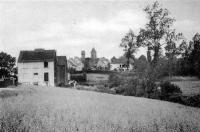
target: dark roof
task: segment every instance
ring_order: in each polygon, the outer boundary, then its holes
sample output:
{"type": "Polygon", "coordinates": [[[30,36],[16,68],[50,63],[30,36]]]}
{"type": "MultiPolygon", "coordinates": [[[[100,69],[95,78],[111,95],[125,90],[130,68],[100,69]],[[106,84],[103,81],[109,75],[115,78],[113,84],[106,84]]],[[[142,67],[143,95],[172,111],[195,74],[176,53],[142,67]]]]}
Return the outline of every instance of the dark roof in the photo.
{"type": "Polygon", "coordinates": [[[57,65],[66,65],[66,60],[67,62],[66,56],[57,56],[57,65]]]}
{"type": "Polygon", "coordinates": [[[100,58],[91,59],[93,58],[85,58],[86,63],[87,62],[91,62],[98,63],[99,59],[100,58]]]}
{"type": "Polygon", "coordinates": [[[121,57],[117,58],[113,57],[111,60],[111,63],[114,64],[126,64],[127,60],[125,57],[121,57]]]}
{"type": "Polygon", "coordinates": [[[20,54],[18,60],[19,63],[24,62],[34,62],[49,61],[47,62],[51,61],[54,61],[56,57],[56,51],[54,50],[36,50],[32,51],[20,51],[20,54]]]}

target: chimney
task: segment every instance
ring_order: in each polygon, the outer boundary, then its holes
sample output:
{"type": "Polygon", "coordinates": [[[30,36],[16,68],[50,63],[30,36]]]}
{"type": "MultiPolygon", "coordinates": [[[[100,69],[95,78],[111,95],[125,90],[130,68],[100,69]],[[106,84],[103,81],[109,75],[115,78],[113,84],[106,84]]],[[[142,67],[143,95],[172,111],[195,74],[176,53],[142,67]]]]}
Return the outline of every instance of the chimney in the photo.
{"type": "Polygon", "coordinates": [[[36,48],[34,51],[38,52],[45,51],[45,49],[43,48],[36,48]]]}

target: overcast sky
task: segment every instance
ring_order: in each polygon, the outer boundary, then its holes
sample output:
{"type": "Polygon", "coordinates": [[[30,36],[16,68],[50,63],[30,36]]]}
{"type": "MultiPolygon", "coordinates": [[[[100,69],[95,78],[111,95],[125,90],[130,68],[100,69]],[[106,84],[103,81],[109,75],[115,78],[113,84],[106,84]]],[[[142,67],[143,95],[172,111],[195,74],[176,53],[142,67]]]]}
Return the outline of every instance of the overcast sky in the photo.
{"type": "MultiPolygon", "coordinates": [[[[113,1],[96,0],[90,1],[79,0],[73,1],[35,1],[6,1],[0,1],[0,50],[8,53],[18,58],[19,50],[32,50],[36,48],[56,49],[58,55],[66,55],[67,57],[80,56],[82,50],[86,50],[86,56],[90,56],[90,51],[92,47],[96,48],[98,58],[103,56],[110,58],[113,56],[118,56],[122,55],[122,50],[119,46],[121,39],[130,28],[137,34],[140,28],[144,27],[144,26],[147,21],[146,16],[143,10],[145,6],[154,2],[153,0],[130,0],[126,1],[122,0],[117,2],[113,1]]],[[[171,14],[176,20],[174,27],[178,32],[182,32],[187,39],[189,41],[195,33],[200,32],[200,0],[161,0],[160,3],[171,12],[171,14]]],[[[143,50],[137,52],[137,56],[143,53],[145,54],[143,50]]]]}

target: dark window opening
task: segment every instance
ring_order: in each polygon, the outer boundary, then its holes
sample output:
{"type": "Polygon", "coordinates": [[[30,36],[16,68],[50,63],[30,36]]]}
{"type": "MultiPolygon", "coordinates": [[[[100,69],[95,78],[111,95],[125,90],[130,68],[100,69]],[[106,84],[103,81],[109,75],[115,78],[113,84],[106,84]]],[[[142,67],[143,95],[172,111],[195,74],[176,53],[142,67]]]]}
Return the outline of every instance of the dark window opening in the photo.
{"type": "Polygon", "coordinates": [[[34,73],[34,75],[38,75],[38,73],[34,73]]]}
{"type": "Polygon", "coordinates": [[[49,78],[48,73],[44,73],[44,81],[49,81],[49,78]]]}
{"type": "Polygon", "coordinates": [[[44,67],[47,68],[48,66],[48,62],[44,62],[44,67]]]}

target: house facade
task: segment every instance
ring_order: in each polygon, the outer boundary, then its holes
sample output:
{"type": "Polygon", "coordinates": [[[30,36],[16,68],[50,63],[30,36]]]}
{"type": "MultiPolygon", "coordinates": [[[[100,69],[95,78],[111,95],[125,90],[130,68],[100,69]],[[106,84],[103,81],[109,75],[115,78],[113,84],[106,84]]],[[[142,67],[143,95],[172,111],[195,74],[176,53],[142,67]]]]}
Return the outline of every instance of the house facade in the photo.
{"type": "Polygon", "coordinates": [[[117,57],[112,57],[111,59],[110,70],[115,71],[125,71],[129,70],[127,71],[133,70],[133,66],[132,63],[133,65],[133,60],[130,60],[130,61],[129,65],[127,70],[127,60],[123,55],[122,57],[116,58],[117,57]]]}
{"type": "Polygon", "coordinates": [[[18,79],[19,83],[31,85],[51,86],[55,86],[59,85],[59,83],[63,82],[64,84],[67,79],[66,78],[66,71],[67,73],[66,66],[67,61],[65,63],[61,65],[57,56],[56,57],[56,52],[57,51],[53,50],[36,49],[32,51],[21,51],[18,60],[18,79]],[[64,75],[62,74],[59,73],[64,73],[64,75]],[[64,64],[64,69],[63,67],[64,64]]]}

